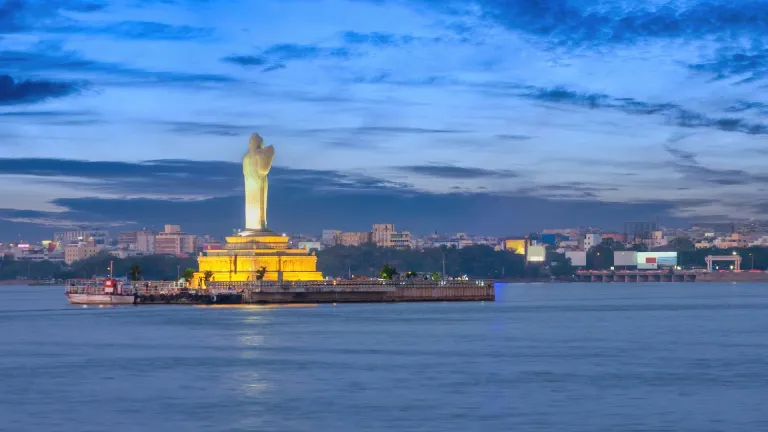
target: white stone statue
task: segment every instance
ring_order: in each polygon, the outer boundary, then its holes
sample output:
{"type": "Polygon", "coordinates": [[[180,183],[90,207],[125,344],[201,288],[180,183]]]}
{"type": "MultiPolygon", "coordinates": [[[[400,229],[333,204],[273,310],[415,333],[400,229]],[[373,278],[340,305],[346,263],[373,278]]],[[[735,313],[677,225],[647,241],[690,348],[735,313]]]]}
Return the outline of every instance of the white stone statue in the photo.
{"type": "Polygon", "coordinates": [[[274,157],[274,147],[270,145],[264,148],[264,142],[262,138],[259,134],[255,133],[251,135],[249,146],[249,151],[243,156],[243,171],[245,183],[246,207],[246,217],[245,226],[246,230],[262,230],[267,228],[266,222],[267,202],[268,184],[267,175],[271,167],[274,157]]]}

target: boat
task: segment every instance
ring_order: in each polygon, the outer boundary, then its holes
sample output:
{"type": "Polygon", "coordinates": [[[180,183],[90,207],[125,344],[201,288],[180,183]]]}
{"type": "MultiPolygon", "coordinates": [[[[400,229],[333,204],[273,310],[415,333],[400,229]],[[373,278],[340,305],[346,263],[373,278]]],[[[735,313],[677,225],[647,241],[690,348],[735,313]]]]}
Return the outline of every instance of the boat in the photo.
{"type": "Polygon", "coordinates": [[[100,305],[115,305],[134,304],[136,300],[136,292],[129,286],[125,288],[121,280],[111,278],[107,278],[102,280],[70,280],[67,285],[66,294],[68,301],[72,304],[89,305],[87,304],[100,305]]]}

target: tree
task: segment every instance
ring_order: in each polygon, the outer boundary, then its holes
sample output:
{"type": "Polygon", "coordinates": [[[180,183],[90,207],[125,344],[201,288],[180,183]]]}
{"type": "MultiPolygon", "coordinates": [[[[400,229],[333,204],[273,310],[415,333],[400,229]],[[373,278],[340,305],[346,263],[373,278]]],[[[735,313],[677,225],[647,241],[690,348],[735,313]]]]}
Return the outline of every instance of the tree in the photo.
{"type": "Polygon", "coordinates": [[[209,270],[206,270],[203,275],[203,278],[206,284],[212,280],[214,274],[213,271],[209,270]]]}
{"type": "Polygon", "coordinates": [[[132,281],[136,281],[140,280],[141,273],[141,269],[140,265],[136,264],[134,264],[130,266],[129,274],[132,281]]]}
{"type": "Polygon", "coordinates": [[[185,280],[189,281],[190,280],[194,277],[195,270],[192,268],[186,268],[182,274],[182,276],[185,280]]]}
{"type": "Polygon", "coordinates": [[[411,270],[407,272],[405,276],[407,280],[408,279],[411,279],[416,277],[417,276],[417,272],[411,270]]]}
{"type": "Polygon", "coordinates": [[[392,280],[397,273],[396,268],[388,264],[384,264],[381,269],[380,273],[380,277],[385,280],[392,280]]]}
{"type": "Polygon", "coordinates": [[[256,280],[263,280],[265,276],[267,270],[266,267],[263,266],[261,267],[255,271],[256,276],[256,280]]]}
{"type": "Polygon", "coordinates": [[[440,273],[436,272],[431,272],[430,276],[431,280],[440,280],[441,276],[440,277],[440,273]]]}
{"type": "Polygon", "coordinates": [[[555,277],[569,277],[573,276],[576,272],[576,268],[572,265],[570,257],[565,260],[565,261],[554,263],[550,267],[550,274],[555,277]]]}
{"type": "Polygon", "coordinates": [[[668,245],[674,249],[679,252],[683,252],[694,251],[696,248],[694,242],[690,238],[686,237],[676,237],[670,240],[668,245]]]}

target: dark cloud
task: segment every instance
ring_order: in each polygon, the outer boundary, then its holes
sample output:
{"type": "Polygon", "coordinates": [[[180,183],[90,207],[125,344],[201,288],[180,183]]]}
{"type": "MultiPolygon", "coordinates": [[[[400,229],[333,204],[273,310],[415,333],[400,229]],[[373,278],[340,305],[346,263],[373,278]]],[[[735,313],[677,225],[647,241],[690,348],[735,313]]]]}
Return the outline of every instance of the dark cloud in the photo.
{"type": "Polygon", "coordinates": [[[225,123],[186,122],[163,122],[162,124],[169,126],[169,132],[176,134],[205,135],[222,136],[240,136],[245,135],[261,128],[255,125],[248,126],[225,123]]]}
{"type": "Polygon", "coordinates": [[[754,111],[759,113],[763,115],[768,115],[768,104],[760,102],[749,101],[745,101],[741,100],[743,101],[738,101],[734,104],[730,106],[725,109],[726,112],[737,112],[754,111]]]}
{"type": "MultiPolygon", "coordinates": [[[[584,194],[582,198],[557,201],[522,193],[510,194],[470,193],[435,194],[415,190],[407,185],[374,178],[323,170],[302,170],[274,167],[270,175],[269,225],[275,230],[316,233],[323,229],[367,230],[373,222],[394,222],[401,228],[422,233],[435,231],[448,232],[460,229],[483,234],[502,234],[540,229],[548,226],[595,225],[617,228],[623,220],[650,219],[671,215],[673,204],[658,202],[631,204],[602,203],[584,194]]],[[[0,159],[0,175],[36,175],[62,186],[63,179],[88,178],[87,187],[95,192],[108,192],[146,198],[59,198],[52,203],[63,208],[63,212],[37,212],[8,209],[0,210],[0,235],[14,235],[18,232],[50,233],[52,226],[93,225],[135,227],[180,223],[187,231],[222,235],[242,226],[243,208],[241,167],[239,163],[177,160],[151,161],[141,163],[97,162],[51,159],[0,159]],[[168,194],[195,199],[168,199],[168,194]]],[[[493,176],[508,177],[512,173],[448,167],[431,173],[443,178],[447,176],[470,178],[493,176]]],[[[676,220],[670,217],[664,221],[671,224],[676,220]]],[[[573,183],[572,188],[585,187],[573,183]]]]}
{"type": "Polygon", "coordinates": [[[106,2],[78,0],[47,0],[43,1],[25,0],[5,0],[0,6],[0,33],[14,33],[63,27],[73,24],[72,20],[62,15],[62,12],[75,12],[84,13],[100,11],[107,6],[106,2]]]}
{"type": "Polygon", "coordinates": [[[397,167],[398,170],[408,173],[446,179],[468,179],[491,178],[514,178],[519,177],[519,174],[506,170],[490,170],[481,168],[452,166],[448,165],[419,165],[415,166],[407,166],[397,167]]]}
{"type": "Polygon", "coordinates": [[[511,134],[499,134],[495,136],[495,137],[500,140],[505,141],[521,141],[528,140],[532,139],[532,137],[527,135],[511,134]]]}
{"type": "Polygon", "coordinates": [[[409,35],[398,35],[390,33],[378,32],[366,33],[362,33],[351,31],[347,31],[342,34],[342,38],[345,43],[352,45],[367,45],[377,47],[399,47],[413,43],[418,39],[409,35]]]}
{"type": "Polygon", "coordinates": [[[222,61],[229,63],[236,64],[242,66],[263,66],[269,61],[265,58],[260,56],[238,55],[233,55],[222,58],[222,61]]]}
{"type": "Polygon", "coordinates": [[[17,81],[8,75],[0,75],[0,105],[28,104],[42,101],[53,98],[58,98],[78,93],[82,90],[82,86],[67,82],[43,80],[29,80],[17,81]]]}
{"type": "Polygon", "coordinates": [[[737,40],[743,38],[758,40],[768,33],[768,3],[762,0],[747,0],[736,2],[712,1],[686,2],[671,2],[650,5],[645,2],[625,2],[617,7],[609,7],[603,4],[597,5],[593,2],[577,2],[569,0],[420,0],[410,0],[414,4],[430,6],[444,13],[454,15],[468,14],[472,16],[476,15],[476,5],[481,11],[481,17],[489,21],[495,22],[509,29],[540,37],[546,42],[566,46],[634,43],[654,39],[701,38],[714,37],[737,40]]]}
{"type": "Polygon", "coordinates": [[[699,183],[706,183],[714,185],[723,186],[753,185],[758,184],[768,184],[768,175],[754,174],[742,170],[732,169],[719,169],[703,166],[698,162],[694,153],[674,148],[668,145],[663,147],[673,158],[672,166],[676,172],[682,175],[683,179],[699,183]]]}
{"type": "Polygon", "coordinates": [[[717,53],[715,57],[708,62],[689,65],[690,69],[700,72],[711,74],[718,80],[735,77],[742,78],[739,83],[744,83],[756,81],[768,77],[768,49],[762,49],[751,53],[735,52],[729,49],[724,49],[717,53]]]}
{"type": "Polygon", "coordinates": [[[709,116],[705,114],[689,110],[673,103],[652,103],[640,101],[630,98],[619,98],[597,93],[582,93],[562,87],[551,88],[553,89],[524,87],[519,86],[518,88],[527,88],[522,92],[517,92],[520,97],[548,103],[566,104],[593,109],[609,109],[621,111],[633,115],[659,115],[664,117],[668,124],[689,128],[707,128],[730,132],[736,132],[755,135],[763,135],[768,134],[768,124],[757,122],[752,122],[743,118],[730,117],[718,118],[709,116]]]}
{"type": "Polygon", "coordinates": [[[244,67],[267,66],[262,68],[262,72],[268,72],[285,68],[288,63],[299,61],[308,61],[328,59],[341,60],[345,60],[352,57],[353,53],[346,48],[340,47],[323,47],[316,45],[288,44],[275,44],[255,54],[241,55],[231,55],[220,59],[224,62],[238,65],[244,67]]]}
{"type": "Polygon", "coordinates": [[[125,21],[117,23],[98,27],[84,27],[79,29],[73,28],[72,30],[76,32],[96,34],[104,34],[122,38],[137,40],[147,39],[148,40],[183,40],[204,38],[209,36],[213,33],[212,29],[182,25],[171,25],[157,22],[137,21],[125,21]]]}
{"type": "Polygon", "coordinates": [[[41,46],[35,51],[0,51],[0,70],[21,74],[48,72],[65,72],[69,74],[75,74],[85,75],[94,80],[98,77],[108,77],[114,80],[121,80],[124,85],[185,85],[230,83],[236,81],[229,76],[213,74],[160,71],[153,71],[134,68],[117,63],[103,62],[87,59],[74,52],[62,50],[55,46],[41,46]]]}

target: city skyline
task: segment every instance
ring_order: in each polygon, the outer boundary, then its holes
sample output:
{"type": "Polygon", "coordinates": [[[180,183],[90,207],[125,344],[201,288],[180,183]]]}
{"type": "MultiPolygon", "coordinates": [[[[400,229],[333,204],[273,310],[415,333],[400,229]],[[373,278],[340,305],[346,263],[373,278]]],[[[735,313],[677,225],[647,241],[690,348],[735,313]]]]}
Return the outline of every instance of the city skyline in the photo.
{"type": "Polygon", "coordinates": [[[757,1],[734,4],[722,1],[640,2],[412,0],[209,2],[200,0],[103,2],[81,0],[9,1],[0,6],[0,181],[0,233],[4,238],[55,231],[80,224],[119,229],[175,222],[197,232],[223,234],[242,226],[242,147],[251,132],[260,132],[277,150],[270,178],[270,224],[278,231],[317,232],[327,227],[357,232],[383,220],[413,232],[469,232],[495,236],[556,226],[596,225],[618,230],[623,222],[660,219],[669,227],[695,220],[728,220],[762,216],[768,206],[764,197],[768,103],[764,90],[768,61],[768,2],[757,1]]]}

